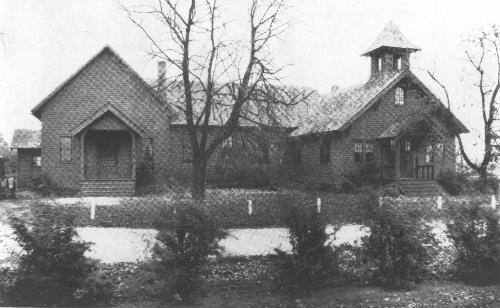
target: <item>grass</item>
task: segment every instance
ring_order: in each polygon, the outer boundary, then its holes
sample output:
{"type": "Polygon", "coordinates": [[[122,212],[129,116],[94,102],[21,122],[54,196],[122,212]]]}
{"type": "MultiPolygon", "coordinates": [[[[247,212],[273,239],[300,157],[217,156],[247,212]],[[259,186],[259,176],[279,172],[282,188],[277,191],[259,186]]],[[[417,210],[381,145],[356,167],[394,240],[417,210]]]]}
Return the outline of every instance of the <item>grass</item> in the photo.
{"type": "Polygon", "coordinates": [[[283,294],[249,290],[242,290],[234,292],[222,292],[218,294],[212,294],[200,300],[199,304],[192,306],[182,306],[171,302],[167,304],[161,300],[146,300],[121,303],[116,307],[164,307],[168,304],[168,307],[500,307],[500,287],[472,287],[450,282],[420,285],[416,290],[409,292],[390,292],[374,287],[337,287],[325,289],[314,294],[310,298],[295,299],[283,294]]]}

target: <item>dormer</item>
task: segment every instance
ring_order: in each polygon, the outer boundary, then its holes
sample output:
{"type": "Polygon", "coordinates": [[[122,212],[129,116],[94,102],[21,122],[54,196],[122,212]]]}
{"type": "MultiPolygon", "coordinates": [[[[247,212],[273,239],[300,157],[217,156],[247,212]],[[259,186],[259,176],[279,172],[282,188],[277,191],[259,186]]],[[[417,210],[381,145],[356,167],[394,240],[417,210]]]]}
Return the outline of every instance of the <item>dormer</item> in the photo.
{"type": "Polygon", "coordinates": [[[410,69],[410,54],[420,50],[420,48],[409,42],[407,38],[402,34],[398,28],[393,22],[389,22],[373,43],[362,55],[371,58],[371,77],[380,72],[386,72],[396,70],[410,69]]]}

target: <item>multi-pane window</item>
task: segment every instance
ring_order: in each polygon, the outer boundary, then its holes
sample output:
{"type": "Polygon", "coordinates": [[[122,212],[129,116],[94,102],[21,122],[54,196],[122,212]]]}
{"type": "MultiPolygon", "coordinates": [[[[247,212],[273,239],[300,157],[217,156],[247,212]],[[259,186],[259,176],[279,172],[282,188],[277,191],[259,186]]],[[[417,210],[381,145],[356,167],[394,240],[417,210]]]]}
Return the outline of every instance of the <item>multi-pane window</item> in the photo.
{"type": "Polygon", "coordinates": [[[327,138],[326,138],[321,142],[320,147],[320,163],[325,164],[329,162],[330,162],[330,153],[331,143],[329,139],[327,138]]]}
{"type": "Polygon", "coordinates": [[[404,90],[402,88],[398,87],[397,89],[396,87],[394,94],[395,92],[395,105],[404,105],[405,96],[404,94],[404,90]]]}
{"type": "Polygon", "coordinates": [[[405,140],[404,145],[404,151],[409,152],[413,149],[412,148],[411,141],[409,140],[405,140]]]}
{"type": "Polygon", "coordinates": [[[191,141],[189,136],[187,135],[183,135],[183,141],[182,145],[183,153],[183,161],[186,162],[191,162],[193,161],[192,150],[191,141]]]}
{"type": "Polygon", "coordinates": [[[361,163],[363,159],[363,143],[361,142],[358,142],[354,143],[354,162],[357,163],[361,163]]]}
{"type": "Polygon", "coordinates": [[[72,148],[71,144],[72,142],[72,138],[70,137],[60,137],[60,160],[63,161],[71,161],[72,148]]]}
{"type": "Polygon", "coordinates": [[[354,162],[357,163],[367,163],[373,161],[375,157],[374,154],[374,146],[373,142],[369,141],[360,141],[354,143],[354,162]]]}
{"type": "Polygon", "coordinates": [[[233,144],[233,137],[231,136],[222,141],[221,150],[221,158],[225,158],[230,151],[232,150],[233,144]]]}
{"type": "Polygon", "coordinates": [[[432,145],[426,145],[424,149],[425,159],[425,163],[428,164],[432,163],[433,159],[432,151],[433,149],[432,145]]]}
{"type": "Polygon", "coordinates": [[[372,142],[366,142],[365,145],[365,162],[371,162],[374,158],[374,147],[372,142]]]}
{"type": "Polygon", "coordinates": [[[144,160],[151,161],[153,161],[154,153],[153,148],[154,150],[153,143],[153,138],[144,138],[143,141],[143,146],[142,151],[143,149],[143,154],[144,160]]]}
{"type": "Polygon", "coordinates": [[[435,157],[439,158],[437,159],[443,159],[444,161],[444,150],[443,143],[437,143],[435,146],[435,157]]]}

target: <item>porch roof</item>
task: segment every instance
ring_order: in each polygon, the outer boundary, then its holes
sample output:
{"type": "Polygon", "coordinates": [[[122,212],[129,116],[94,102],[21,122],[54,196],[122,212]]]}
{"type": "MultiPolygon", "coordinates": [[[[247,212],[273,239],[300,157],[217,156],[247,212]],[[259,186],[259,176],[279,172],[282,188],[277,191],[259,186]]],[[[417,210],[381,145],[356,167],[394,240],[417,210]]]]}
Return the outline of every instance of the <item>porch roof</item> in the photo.
{"type": "Polygon", "coordinates": [[[78,134],[98,119],[108,112],[109,112],[115,116],[133,131],[142,137],[146,135],[143,129],[135,123],[129,118],[115,107],[109,103],[99,109],[79,124],[74,128],[72,129],[71,134],[74,136],[78,134]]]}
{"type": "Polygon", "coordinates": [[[378,139],[387,138],[394,138],[399,136],[403,134],[408,131],[418,123],[423,122],[436,125],[436,121],[443,121],[445,125],[449,129],[454,133],[464,133],[469,132],[467,128],[451,114],[451,112],[442,108],[431,107],[427,111],[423,113],[415,114],[405,117],[398,121],[392,124],[383,131],[378,137],[378,139]]]}

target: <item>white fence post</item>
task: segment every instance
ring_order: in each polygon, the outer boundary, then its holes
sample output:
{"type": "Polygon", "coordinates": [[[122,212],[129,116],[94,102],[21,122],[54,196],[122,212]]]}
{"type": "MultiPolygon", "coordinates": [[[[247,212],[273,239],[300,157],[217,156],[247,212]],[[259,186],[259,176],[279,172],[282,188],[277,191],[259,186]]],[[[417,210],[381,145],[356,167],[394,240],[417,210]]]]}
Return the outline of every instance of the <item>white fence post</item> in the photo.
{"type": "Polygon", "coordinates": [[[491,195],[491,201],[490,205],[492,209],[496,209],[496,207],[497,203],[494,195],[491,195]]]}
{"type": "Polygon", "coordinates": [[[95,205],[93,202],[90,207],[90,219],[93,220],[95,219],[95,205]]]}
{"type": "Polygon", "coordinates": [[[440,211],[442,208],[443,203],[442,196],[438,196],[437,199],[437,207],[440,211]]]}
{"type": "Polygon", "coordinates": [[[252,215],[253,211],[253,207],[252,200],[248,200],[248,214],[251,215],[252,215]]]}
{"type": "Polygon", "coordinates": [[[321,213],[321,199],[319,196],[317,199],[317,205],[316,203],[317,207],[317,213],[321,213]]]}

